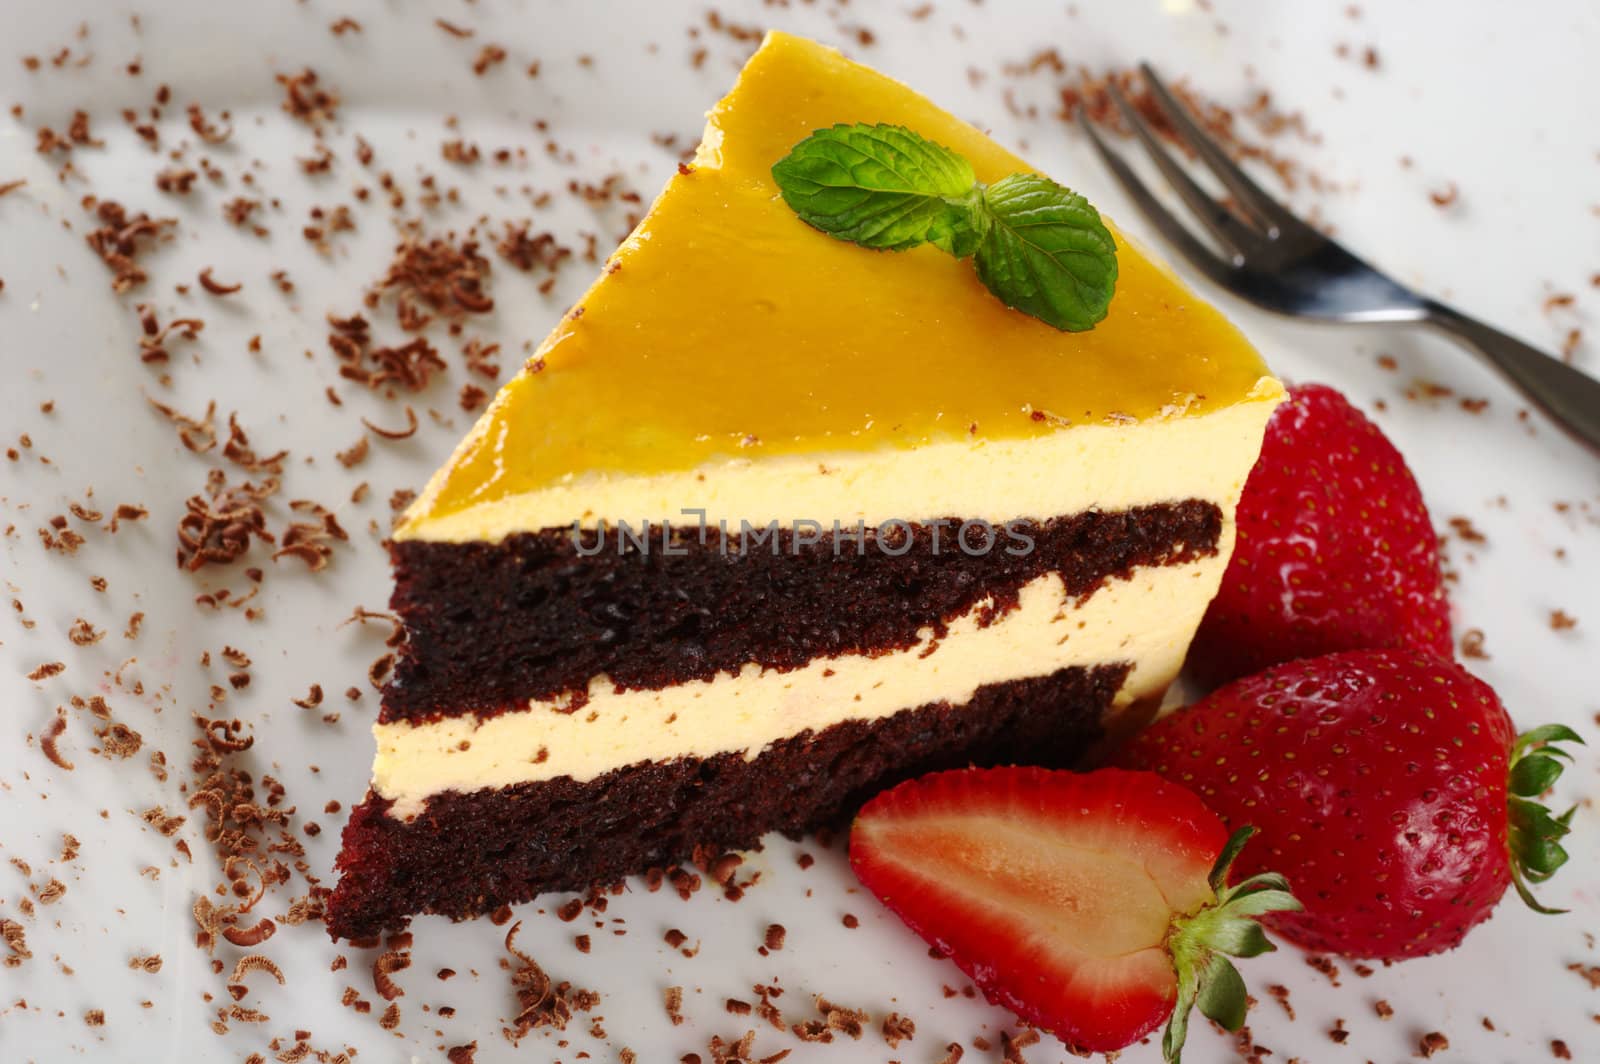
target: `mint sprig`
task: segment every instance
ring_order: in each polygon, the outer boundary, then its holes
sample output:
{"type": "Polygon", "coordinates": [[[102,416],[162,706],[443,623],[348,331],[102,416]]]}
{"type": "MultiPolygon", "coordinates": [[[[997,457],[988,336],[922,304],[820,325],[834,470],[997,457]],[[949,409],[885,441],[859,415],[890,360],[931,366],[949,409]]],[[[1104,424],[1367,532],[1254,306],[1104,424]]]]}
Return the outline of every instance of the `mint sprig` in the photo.
{"type": "Polygon", "coordinates": [[[1094,208],[1080,195],[1042,176],[1019,172],[989,186],[979,183],[969,162],[955,152],[897,125],[840,124],[811,134],[771,168],[784,200],[804,222],[831,236],[876,250],[902,251],[928,242],[959,258],[973,257],[980,281],[1002,302],[1064,331],[1086,331],[1105,317],[1117,279],[1116,242],[1094,208]]]}

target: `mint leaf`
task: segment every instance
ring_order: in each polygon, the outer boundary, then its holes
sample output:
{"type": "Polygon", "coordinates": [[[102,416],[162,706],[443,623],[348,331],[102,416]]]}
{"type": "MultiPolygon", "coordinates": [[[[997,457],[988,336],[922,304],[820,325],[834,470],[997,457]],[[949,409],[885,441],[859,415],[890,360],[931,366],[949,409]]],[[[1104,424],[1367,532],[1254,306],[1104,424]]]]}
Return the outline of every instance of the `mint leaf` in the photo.
{"type": "Polygon", "coordinates": [[[979,279],[1004,302],[1065,331],[1087,331],[1106,316],[1117,278],[1116,243],[1095,209],[1081,196],[1042,176],[1020,173],[1006,177],[986,190],[983,199],[990,215],[990,224],[975,256],[979,279]]]}
{"type": "Polygon", "coordinates": [[[960,258],[972,253],[979,241],[979,187],[969,162],[952,151],[896,125],[839,125],[812,133],[771,169],[785,202],[807,223],[839,239],[880,250],[904,250],[929,241],[960,258]]]}
{"type": "Polygon", "coordinates": [[[1117,279],[1116,243],[1097,212],[1083,197],[1041,176],[1018,172],[987,188],[978,183],[970,163],[955,152],[897,125],[839,125],[814,132],[771,168],[782,197],[803,221],[827,234],[871,249],[899,251],[930,242],[960,259],[973,255],[980,280],[999,300],[1063,331],[1088,330],[1105,317],[1117,279]]]}

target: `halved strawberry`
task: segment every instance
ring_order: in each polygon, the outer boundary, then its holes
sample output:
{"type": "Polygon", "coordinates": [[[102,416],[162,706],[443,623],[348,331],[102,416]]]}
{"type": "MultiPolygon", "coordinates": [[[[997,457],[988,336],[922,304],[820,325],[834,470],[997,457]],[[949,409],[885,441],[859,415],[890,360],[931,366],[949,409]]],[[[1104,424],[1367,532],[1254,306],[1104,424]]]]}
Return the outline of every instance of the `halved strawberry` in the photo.
{"type": "Polygon", "coordinates": [[[1246,827],[1230,838],[1222,822],[1192,792],[1151,773],[1108,769],[1085,774],[1021,767],[951,770],[904,783],[868,802],[855,821],[850,840],[851,863],[859,879],[905,922],[968,973],[990,999],[1082,1051],[1111,1051],[1135,1042],[1171,1016],[1164,1045],[1169,1061],[1178,1058],[1191,1005],[1233,1030],[1243,1021],[1246,991],[1225,954],[1248,957],[1272,949],[1254,915],[1298,907],[1280,876],[1265,874],[1228,889],[1227,868],[1252,831],[1246,827]]]}

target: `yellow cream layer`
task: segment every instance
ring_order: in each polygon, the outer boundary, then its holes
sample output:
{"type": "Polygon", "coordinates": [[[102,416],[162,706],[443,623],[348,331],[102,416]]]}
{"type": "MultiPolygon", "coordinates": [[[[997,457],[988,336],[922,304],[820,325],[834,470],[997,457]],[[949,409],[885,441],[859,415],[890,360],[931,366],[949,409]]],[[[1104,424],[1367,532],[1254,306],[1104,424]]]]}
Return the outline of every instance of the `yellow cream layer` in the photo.
{"type": "MultiPolygon", "coordinates": [[[[835,123],[880,122],[904,125],[963,154],[986,183],[1029,166],[909,88],[813,42],[774,32],[747,64],[732,92],[713,109],[694,165],[677,173],[586,295],[545,341],[530,366],[508,384],[407,514],[397,538],[464,539],[568,523],[582,513],[638,520],[637,500],[616,483],[641,476],[672,510],[696,503],[666,490],[686,475],[735,478],[715,490],[734,517],[758,518],[741,504],[747,490],[770,493],[773,480],[736,472],[772,464],[785,484],[799,465],[881,456],[880,475],[897,477],[935,447],[1002,455],[1108,424],[1131,433],[1164,420],[1202,420],[1261,393],[1268,370],[1230,322],[1119,233],[1117,290],[1106,319],[1089,332],[1065,333],[1001,304],[977,279],[972,265],[928,246],[901,253],[875,252],[830,238],[802,223],[780,197],[769,170],[798,140],[835,123]]],[[[889,516],[1054,514],[1127,500],[1133,491],[1100,497],[1069,491],[1037,510],[987,499],[970,506],[896,504],[889,516]]],[[[818,489],[843,501],[835,508],[773,515],[828,520],[858,510],[852,496],[836,488],[818,489]]],[[[1096,444],[1065,443],[1040,462],[1075,453],[1091,458],[1096,444]]],[[[1139,494],[1140,502],[1194,493],[1139,494]]]]}
{"type": "Polygon", "coordinates": [[[751,760],[772,742],[853,720],[875,720],[932,702],[967,703],[979,686],[1049,674],[1064,667],[1127,662],[1134,667],[1116,698],[1116,707],[1160,696],[1181,666],[1194,630],[1217,586],[1234,542],[1232,522],[1225,526],[1217,555],[1186,565],[1141,569],[1125,580],[1112,580],[1082,602],[1067,597],[1058,576],[1049,573],[1022,588],[1019,605],[985,628],[977,622],[981,608],[952,623],[942,640],[925,631],[920,645],[890,654],[820,658],[793,672],[765,671],[757,666],[659,690],[617,691],[604,676],[590,682],[588,704],[572,713],[545,702],[483,721],[467,716],[423,724],[377,724],[373,790],[396,803],[389,815],[407,819],[421,811],[430,795],[449,790],[465,792],[567,776],[581,782],[636,763],[735,753],[751,760]]]}
{"type": "Polygon", "coordinates": [[[509,497],[405,526],[396,537],[458,542],[498,540],[517,531],[623,520],[632,523],[670,521],[678,527],[691,527],[698,519],[684,511],[703,510],[709,523],[727,519],[730,528],[803,519],[852,527],[858,519],[871,527],[891,520],[920,521],[952,516],[1000,523],[1018,517],[1045,518],[1095,509],[1110,511],[1193,498],[1215,501],[1230,520],[1242,485],[1259,452],[1266,420],[1284,392],[1276,380],[1267,376],[1241,402],[1203,417],[1174,416],[1133,426],[1092,425],[1034,440],[974,440],[931,445],[914,451],[845,452],[760,460],[735,460],[693,470],[636,477],[596,474],[525,495],[509,497]]]}

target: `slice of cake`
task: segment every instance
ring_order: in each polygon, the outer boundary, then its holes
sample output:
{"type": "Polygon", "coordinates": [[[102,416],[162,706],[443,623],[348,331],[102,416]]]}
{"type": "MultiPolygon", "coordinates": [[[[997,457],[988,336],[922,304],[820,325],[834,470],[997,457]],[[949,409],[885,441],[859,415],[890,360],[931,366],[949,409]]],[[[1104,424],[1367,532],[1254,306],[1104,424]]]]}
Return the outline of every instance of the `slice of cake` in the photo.
{"type": "Polygon", "coordinates": [[[1027,165],[909,89],[812,42],[773,33],[711,115],[695,161],[679,170],[597,281],[488,410],[407,513],[390,546],[405,642],[382,705],[370,791],[348,824],[327,922],[336,936],[366,936],[428,911],[462,918],[553,889],[577,889],[838,820],[879,788],[928,770],[971,763],[1071,764],[1121,712],[1155,703],[1176,673],[1230,555],[1236,501],[1281,388],[1239,332],[1119,233],[1118,278],[1108,315],[1089,332],[1063,332],[1000,303],[966,263],[929,246],[898,253],[869,251],[810,229],[781,199],[770,170],[799,140],[834,123],[899,124],[966,157],[986,184],[1027,165]]]}

